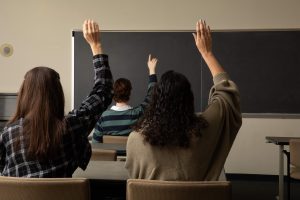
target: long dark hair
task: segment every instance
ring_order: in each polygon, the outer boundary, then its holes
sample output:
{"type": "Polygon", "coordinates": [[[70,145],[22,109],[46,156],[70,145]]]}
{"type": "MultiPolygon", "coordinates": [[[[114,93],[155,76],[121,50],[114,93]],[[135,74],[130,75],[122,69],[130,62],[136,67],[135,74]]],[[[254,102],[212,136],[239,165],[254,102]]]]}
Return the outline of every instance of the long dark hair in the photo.
{"type": "Polygon", "coordinates": [[[36,67],[26,73],[18,95],[17,108],[15,115],[7,124],[11,124],[22,118],[24,119],[23,128],[23,133],[27,147],[27,155],[34,159],[43,160],[48,159],[56,155],[60,145],[65,128],[64,115],[64,105],[65,103],[63,90],[60,81],[59,74],[53,69],[46,67],[36,67]]]}
{"type": "Polygon", "coordinates": [[[162,75],[161,79],[156,86],[153,91],[151,103],[143,116],[136,125],[135,130],[140,131],[145,137],[145,141],[156,146],[172,146],[189,147],[190,143],[190,138],[192,134],[199,136],[201,135],[201,129],[208,125],[206,120],[200,117],[200,118],[195,115],[194,104],[194,98],[189,81],[184,75],[173,71],[168,71],[162,75]]]}

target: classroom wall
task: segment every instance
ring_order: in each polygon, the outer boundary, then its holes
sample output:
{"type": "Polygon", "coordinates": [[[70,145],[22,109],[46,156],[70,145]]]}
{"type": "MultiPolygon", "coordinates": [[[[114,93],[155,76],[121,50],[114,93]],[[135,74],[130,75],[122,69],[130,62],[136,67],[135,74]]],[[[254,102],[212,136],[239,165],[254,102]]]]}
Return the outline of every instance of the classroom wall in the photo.
{"type": "MultiPolygon", "coordinates": [[[[102,30],[187,30],[194,29],[196,20],[200,18],[206,19],[213,30],[224,29],[271,29],[300,28],[300,1],[296,0],[228,0],[224,1],[210,0],[154,0],[150,1],[140,0],[116,0],[112,1],[104,0],[29,0],[25,1],[13,0],[0,0],[0,45],[8,43],[14,46],[14,54],[9,57],[0,56],[0,92],[17,92],[26,71],[33,67],[40,65],[52,67],[60,73],[66,99],[66,112],[71,108],[71,68],[72,64],[71,49],[71,31],[75,28],[80,28],[84,19],[91,18],[99,22],[102,30]]],[[[269,174],[278,174],[278,150],[277,146],[265,143],[265,136],[269,135],[280,136],[300,136],[300,119],[277,119],[245,118],[241,129],[226,163],[226,171],[230,173],[269,174]]]]}

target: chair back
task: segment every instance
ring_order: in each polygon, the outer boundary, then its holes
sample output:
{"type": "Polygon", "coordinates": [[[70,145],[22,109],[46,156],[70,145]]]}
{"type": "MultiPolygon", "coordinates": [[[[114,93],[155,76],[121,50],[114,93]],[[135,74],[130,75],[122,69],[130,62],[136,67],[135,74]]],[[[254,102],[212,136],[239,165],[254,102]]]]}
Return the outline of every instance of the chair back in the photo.
{"type": "Polygon", "coordinates": [[[231,200],[231,183],[227,181],[167,181],[155,180],[133,179],[127,179],[127,200],[201,200],[231,200]]]}
{"type": "Polygon", "coordinates": [[[128,136],[116,136],[108,135],[104,135],[103,138],[103,143],[107,143],[120,144],[127,144],[128,136]]]}
{"type": "Polygon", "coordinates": [[[12,177],[8,177],[0,176],[0,200],[90,200],[90,190],[89,183],[88,179],[82,178],[28,178],[12,177]]]}
{"type": "Polygon", "coordinates": [[[290,162],[293,166],[298,167],[300,167],[300,139],[293,139],[289,141],[290,155],[290,162]]]}
{"type": "Polygon", "coordinates": [[[100,161],[116,161],[117,159],[117,154],[116,150],[99,149],[93,148],[92,151],[91,160],[100,161]]]}

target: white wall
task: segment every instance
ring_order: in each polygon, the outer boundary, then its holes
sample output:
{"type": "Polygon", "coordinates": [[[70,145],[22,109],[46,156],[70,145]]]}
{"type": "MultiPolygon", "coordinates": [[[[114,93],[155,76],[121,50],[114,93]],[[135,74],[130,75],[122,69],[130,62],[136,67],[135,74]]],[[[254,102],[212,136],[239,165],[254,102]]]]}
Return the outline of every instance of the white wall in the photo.
{"type": "MultiPolygon", "coordinates": [[[[92,18],[99,22],[103,30],[188,30],[193,29],[197,19],[201,18],[206,19],[212,29],[261,29],[300,28],[300,14],[299,10],[300,0],[218,0],[155,0],[149,1],[141,0],[43,0],[0,0],[0,44],[9,43],[14,46],[14,53],[10,58],[0,56],[0,92],[17,92],[26,71],[33,67],[40,65],[52,67],[60,73],[66,97],[66,111],[71,108],[71,29],[80,28],[85,18],[92,18]]],[[[226,172],[236,173],[276,174],[278,170],[278,151],[275,145],[265,143],[265,136],[270,135],[300,136],[300,119],[264,119],[246,118],[235,142],[226,164],[226,172]]]]}

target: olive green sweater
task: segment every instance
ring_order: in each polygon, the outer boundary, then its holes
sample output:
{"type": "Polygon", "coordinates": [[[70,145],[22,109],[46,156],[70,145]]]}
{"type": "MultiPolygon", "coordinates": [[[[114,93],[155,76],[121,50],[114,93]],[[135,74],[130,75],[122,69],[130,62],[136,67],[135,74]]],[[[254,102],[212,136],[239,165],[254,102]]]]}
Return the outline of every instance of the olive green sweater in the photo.
{"type": "Polygon", "coordinates": [[[214,85],[211,89],[209,97],[209,104],[206,110],[201,115],[208,121],[209,126],[202,130],[202,137],[192,136],[189,148],[171,147],[173,148],[161,148],[156,146],[152,146],[148,143],[144,141],[143,135],[138,132],[131,132],[127,144],[127,151],[126,168],[128,169],[130,178],[165,180],[192,180],[196,181],[213,180],[217,180],[223,167],[229,152],[242,123],[239,98],[239,92],[236,85],[231,81],[226,73],[220,73],[214,77],[214,85]]]}

